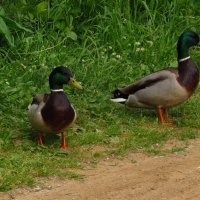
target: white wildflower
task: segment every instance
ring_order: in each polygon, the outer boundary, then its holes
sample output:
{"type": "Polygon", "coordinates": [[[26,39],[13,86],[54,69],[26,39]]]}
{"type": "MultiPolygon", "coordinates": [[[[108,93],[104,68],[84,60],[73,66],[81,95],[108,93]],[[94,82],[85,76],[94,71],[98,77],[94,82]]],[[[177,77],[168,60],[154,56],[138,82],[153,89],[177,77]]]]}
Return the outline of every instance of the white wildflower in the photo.
{"type": "Polygon", "coordinates": [[[140,47],[140,51],[144,51],[146,49],[142,47],[141,49],[140,47]]]}
{"type": "Polygon", "coordinates": [[[116,55],[116,58],[120,59],[122,57],[120,55],[116,55]]]}
{"type": "Polygon", "coordinates": [[[153,41],[145,41],[149,44],[150,44],[151,47],[153,45],[153,41]]]}
{"type": "Polygon", "coordinates": [[[135,42],[135,45],[138,46],[142,43],[139,42],[135,42]]]}
{"type": "Polygon", "coordinates": [[[146,50],[142,47],[140,48],[136,48],[136,52],[142,51],[146,50]]]}

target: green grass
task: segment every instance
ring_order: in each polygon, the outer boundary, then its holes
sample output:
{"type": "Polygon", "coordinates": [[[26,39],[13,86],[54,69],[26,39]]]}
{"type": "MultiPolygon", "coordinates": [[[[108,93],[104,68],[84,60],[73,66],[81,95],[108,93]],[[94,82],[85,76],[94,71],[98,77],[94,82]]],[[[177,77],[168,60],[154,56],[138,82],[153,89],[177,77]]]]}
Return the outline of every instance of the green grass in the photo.
{"type": "MultiPolygon", "coordinates": [[[[89,11],[82,15],[80,11],[71,10],[71,15],[74,16],[71,29],[77,35],[78,39],[61,34],[61,30],[53,31],[51,21],[46,21],[41,15],[30,23],[20,18],[24,15],[17,16],[22,24],[34,30],[34,34],[18,34],[14,32],[16,46],[12,48],[5,45],[0,48],[0,83],[1,87],[0,96],[0,191],[7,191],[19,185],[26,184],[33,187],[36,183],[36,177],[55,175],[62,177],[81,178],[76,172],[76,168],[82,168],[89,163],[94,164],[103,157],[112,155],[117,156],[123,156],[128,152],[144,152],[152,154],[159,154],[164,152],[163,148],[167,141],[173,139],[181,140],[186,143],[190,139],[199,137],[200,122],[198,117],[200,109],[199,90],[186,102],[175,108],[169,109],[169,113],[175,120],[177,127],[164,127],[159,124],[154,110],[136,109],[129,109],[121,105],[112,103],[110,99],[112,90],[119,86],[127,85],[143,76],[166,66],[176,66],[176,44],[179,34],[184,30],[189,28],[200,33],[199,4],[192,1],[182,0],[169,2],[164,0],[162,5],[153,0],[147,1],[138,1],[135,5],[132,17],[128,11],[128,3],[123,4],[120,0],[113,4],[102,0],[97,4],[90,0],[81,5],[89,11]],[[72,152],[60,150],[60,135],[45,138],[45,145],[41,147],[37,143],[36,131],[32,130],[27,119],[27,107],[33,96],[48,91],[48,76],[53,67],[58,65],[67,65],[74,74],[76,79],[82,82],[84,89],[80,91],[72,89],[67,86],[64,88],[70,100],[76,109],[78,116],[76,123],[66,131],[68,144],[76,150],[72,152]]],[[[192,58],[200,65],[199,49],[195,48],[190,51],[192,58]]],[[[171,153],[182,151],[182,147],[177,146],[171,148],[171,153]]]]}

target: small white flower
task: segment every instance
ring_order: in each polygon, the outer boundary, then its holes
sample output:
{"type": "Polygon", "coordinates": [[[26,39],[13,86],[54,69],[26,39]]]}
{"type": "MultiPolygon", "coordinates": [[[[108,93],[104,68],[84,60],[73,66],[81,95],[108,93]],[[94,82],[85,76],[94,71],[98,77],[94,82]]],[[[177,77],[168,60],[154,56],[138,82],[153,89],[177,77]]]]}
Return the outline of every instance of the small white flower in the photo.
{"type": "Polygon", "coordinates": [[[120,59],[122,57],[120,55],[116,55],[116,58],[120,59]]]}
{"type": "Polygon", "coordinates": [[[138,46],[142,43],[139,42],[135,42],[135,45],[138,46]]]}
{"type": "Polygon", "coordinates": [[[112,46],[107,47],[111,50],[112,48],[112,46]]]}
{"type": "Polygon", "coordinates": [[[112,55],[115,56],[116,56],[116,52],[113,52],[112,55]]]}
{"type": "Polygon", "coordinates": [[[129,48],[131,45],[131,43],[129,43],[128,46],[129,48]]]}
{"type": "Polygon", "coordinates": [[[140,51],[144,51],[146,49],[142,47],[141,49],[140,47],[140,51]]]}
{"type": "Polygon", "coordinates": [[[85,61],[83,58],[82,60],[83,64],[85,61]]]}
{"type": "Polygon", "coordinates": [[[153,45],[153,41],[145,41],[149,44],[150,44],[151,47],[153,45]]]}
{"type": "Polygon", "coordinates": [[[136,48],[136,52],[142,51],[146,50],[142,47],[140,48],[136,48]]]}

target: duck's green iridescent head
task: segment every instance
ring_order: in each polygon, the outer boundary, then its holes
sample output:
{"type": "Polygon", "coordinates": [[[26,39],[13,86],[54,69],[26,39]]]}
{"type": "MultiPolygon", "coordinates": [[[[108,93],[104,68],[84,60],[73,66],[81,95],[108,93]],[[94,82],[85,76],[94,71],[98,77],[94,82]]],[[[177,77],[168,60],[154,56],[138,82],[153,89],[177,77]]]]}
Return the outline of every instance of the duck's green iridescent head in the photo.
{"type": "Polygon", "coordinates": [[[75,88],[82,89],[82,86],[74,79],[72,74],[70,70],[66,67],[62,66],[59,66],[55,68],[51,73],[49,77],[49,81],[50,89],[56,90],[57,89],[63,89],[63,85],[65,84],[69,84],[71,86],[75,88]]]}
{"type": "Polygon", "coordinates": [[[199,41],[199,37],[197,33],[192,31],[184,31],[179,38],[177,45],[178,57],[178,59],[181,59],[189,56],[189,48],[192,46],[199,44],[200,40],[199,41]]]}

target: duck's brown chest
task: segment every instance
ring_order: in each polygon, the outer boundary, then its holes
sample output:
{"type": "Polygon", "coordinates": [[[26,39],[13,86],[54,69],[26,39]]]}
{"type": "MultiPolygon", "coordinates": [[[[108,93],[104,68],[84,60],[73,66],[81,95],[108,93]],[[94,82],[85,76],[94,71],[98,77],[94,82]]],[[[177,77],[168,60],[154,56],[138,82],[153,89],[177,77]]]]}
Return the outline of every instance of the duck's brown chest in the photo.
{"type": "Polygon", "coordinates": [[[178,77],[178,81],[182,87],[183,87],[187,90],[189,95],[191,96],[193,92],[194,92],[198,85],[199,81],[199,72],[197,67],[195,63],[190,59],[187,60],[183,62],[179,63],[178,71],[179,75],[178,77]]]}
{"type": "Polygon", "coordinates": [[[75,112],[68,99],[64,93],[62,92],[55,92],[50,94],[49,98],[41,112],[44,121],[52,130],[53,131],[59,131],[69,126],[74,120],[75,116],[75,112]]]}

